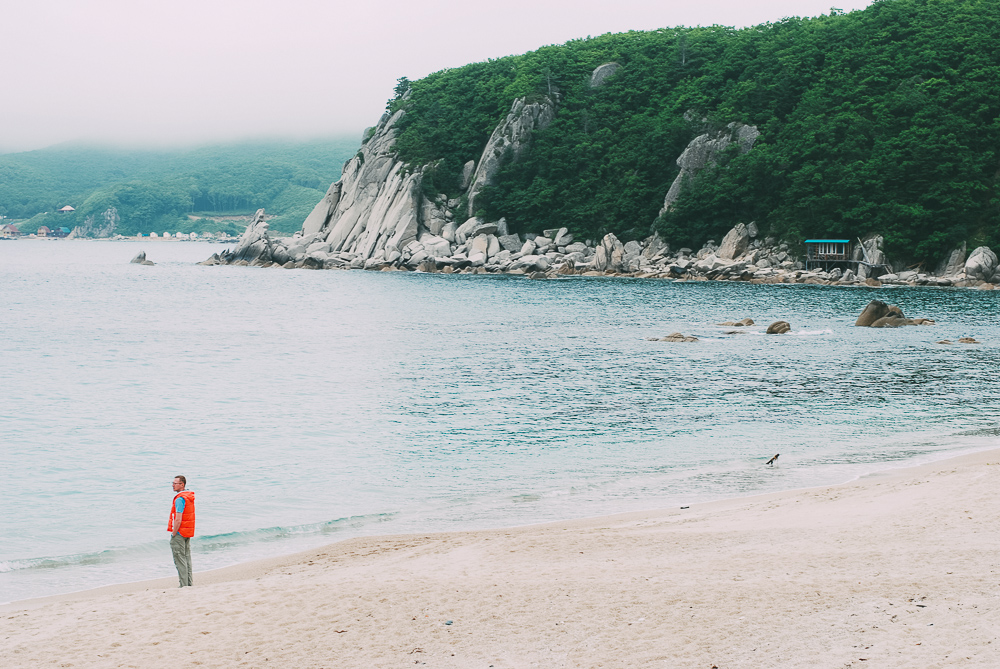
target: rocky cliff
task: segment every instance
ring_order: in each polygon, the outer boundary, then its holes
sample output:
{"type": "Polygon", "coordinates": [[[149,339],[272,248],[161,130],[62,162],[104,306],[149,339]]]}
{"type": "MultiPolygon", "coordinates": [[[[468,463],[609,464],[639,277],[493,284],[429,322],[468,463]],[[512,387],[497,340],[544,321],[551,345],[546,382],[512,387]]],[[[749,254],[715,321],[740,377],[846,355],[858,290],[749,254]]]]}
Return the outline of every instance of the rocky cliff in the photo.
{"type": "MultiPolygon", "coordinates": [[[[580,241],[566,227],[547,229],[539,233],[510,234],[504,219],[489,221],[469,215],[482,189],[493,184],[503,166],[517,163],[531,150],[532,136],[550,126],[557,112],[551,97],[540,97],[531,102],[526,98],[516,99],[505,117],[497,124],[477,161],[468,161],[461,174],[464,198],[426,197],[423,176],[436,165],[407,166],[395,148],[404,108],[382,117],[333,185],[303,223],[302,230],[291,238],[272,238],[260,209],[234,249],[208,259],[205,264],[281,265],[288,268],[411,270],[430,272],[522,273],[538,278],[571,275],[621,275],[682,279],[717,279],[761,282],[851,283],[876,282],[928,285],[974,285],[1000,283],[1000,268],[995,254],[985,246],[975,249],[966,260],[964,246],[954,251],[935,273],[901,267],[893,273],[882,249],[882,238],[874,234],[855,247],[857,270],[807,271],[788,243],[760,234],[756,222],[738,223],[717,244],[711,239],[698,251],[683,247],[672,252],[668,242],[655,233],[645,239],[622,241],[610,232],[595,240],[580,241]]],[[[725,151],[749,152],[760,134],[755,126],[731,123],[723,129],[694,137],[675,162],[681,170],[665,194],[661,214],[668,212],[683,191],[707,170],[718,165],[725,151]]],[[[621,66],[608,62],[591,73],[591,87],[610,85],[621,66]]]]}
{"type": "Polygon", "coordinates": [[[716,165],[720,154],[734,145],[738,148],[739,152],[744,154],[750,151],[760,133],[756,127],[739,123],[730,123],[725,129],[700,135],[692,140],[676,161],[680,171],[666,194],[659,215],[666,213],[679,198],[684,187],[693,181],[702,170],[716,165]]]}
{"type": "Polygon", "coordinates": [[[516,163],[528,150],[532,134],[536,131],[543,130],[550,124],[555,115],[554,105],[549,98],[545,98],[540,102],[528,103],[522,98],[515,101],[506,118],[493,132],[482,154],[468,190],[468,215],[473,216],[475,198],[485,186],[494,185],[496,176],[500,168],[507,163],[516,163]]]}
{"type": "MultiPolygon", "coordinates": [[[[532,134],[547,127],[554,117],[556,108],[548,98],[530,103],[520,97],[493,132],[477,165],[473,160],[466,166],[464,179],[469,205],[460,212],[461,200],[440,195],[431,200],[423,194],[422,177],[428,166],[406,166],[395,150],[397,127],[406,110],[384,115],[353,158],[345,165],[341,179],[334,183],[303,223],[302,231],[289,239],[271,239],[261,213],[248,227],[235,251],[220,255],[214,262],[260,264],[273,263],[321,267],[371,268],[386,265],[415,267],[427,259],[450,258],[468,259],[480,266],[505,251],[500,239],[507,234],[506,224],[468,217],[461,225],[455,216],[473,210],[474,197],[486,186],[492,184],[497,172],[508,163],[517,162],[529,148],[532,134]]],[[[508,241],[507,246],[522,246],[508,241]]]]}

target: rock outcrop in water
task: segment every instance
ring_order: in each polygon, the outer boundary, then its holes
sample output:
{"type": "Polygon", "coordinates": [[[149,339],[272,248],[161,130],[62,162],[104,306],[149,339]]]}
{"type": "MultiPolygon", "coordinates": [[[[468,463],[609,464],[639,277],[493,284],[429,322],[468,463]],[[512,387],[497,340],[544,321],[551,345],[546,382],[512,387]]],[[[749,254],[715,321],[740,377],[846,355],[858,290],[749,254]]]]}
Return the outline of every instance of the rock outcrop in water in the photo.
{"type": "Polygon", "coordinates": [[[791,325],[786,321],[777,321],[769,325],[766,330],[766,334],[785,334],[791,331],[791,325]]]}
{"type": "Polygon", "coordinates": [[[140,251],[130,262],[132,264],[139,264],[141,265],[152,266],[156,264],[146,258],[146,254],[144,251],[140,251]]]}
{"type": "Polygon", "coordinates": [[[905,317],[900,307],[877,300],[872,300],[865,308],[856,321],[855,327],[891,328],[912,325],[935,325],[935,320],[925,318],[909,319],[905,317]]]}

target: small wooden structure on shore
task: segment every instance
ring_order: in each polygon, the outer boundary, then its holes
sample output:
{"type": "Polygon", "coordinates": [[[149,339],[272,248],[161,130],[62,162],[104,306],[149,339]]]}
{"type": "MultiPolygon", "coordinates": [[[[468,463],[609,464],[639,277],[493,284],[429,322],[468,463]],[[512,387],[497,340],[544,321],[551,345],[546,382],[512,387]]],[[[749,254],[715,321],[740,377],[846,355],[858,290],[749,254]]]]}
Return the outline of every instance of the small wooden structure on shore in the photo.
{"type": "Polygon", "coordinates": [[[849,239],[808,239],[804,242],[806,246],[806,269],[819,268],[828,271],[837,267],[853,270],[856,274],[863,265],[868,276],[877,276],[889,270],[887,264],[873,262],[864,243],[859,240],[859,247],[863,259],[853,259],[852,245],[849,239]]]}
{"type": "Polygon", "coordinates": [[[846,265],[857,264],[851,257],[851,241],[846,239],[806,239],[805,243],[806,247],[806,269],[819,268],[828,270],[838,265],[846,265]]]}

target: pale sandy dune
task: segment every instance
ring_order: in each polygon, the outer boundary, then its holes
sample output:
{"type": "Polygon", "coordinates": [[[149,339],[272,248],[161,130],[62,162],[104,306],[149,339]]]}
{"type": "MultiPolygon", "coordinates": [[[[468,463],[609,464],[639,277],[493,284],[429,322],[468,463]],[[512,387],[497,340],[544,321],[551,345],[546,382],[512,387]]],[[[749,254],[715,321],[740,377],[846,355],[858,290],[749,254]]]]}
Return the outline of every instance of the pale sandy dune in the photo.
{"type": "Polygon", "coordinates": [[[195,575],[195,588],[177,589],[167,580],[121,586],[59,599],[9,605],[0,614],[0,666],[6,667],[463,667],[891,667],[1000,666],[1000,452],[992,451],[831,487],[659,511],[504,530],[358,539],[292,557],[195,575]]]}

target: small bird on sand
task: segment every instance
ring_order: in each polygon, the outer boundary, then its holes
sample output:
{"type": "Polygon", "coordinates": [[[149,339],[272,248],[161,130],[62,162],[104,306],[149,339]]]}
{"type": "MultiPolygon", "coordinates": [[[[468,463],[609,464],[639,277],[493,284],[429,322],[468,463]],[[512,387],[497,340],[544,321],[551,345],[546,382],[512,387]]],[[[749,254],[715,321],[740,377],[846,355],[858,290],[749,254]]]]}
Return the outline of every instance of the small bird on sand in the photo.
{"type": "Polygon", "coordinates": [[[774,462],[779,458],[780,452],[779,454],[775,454],[771,459],[766,462],[767,465],[772,466],[773,466],[774,462]]]}

